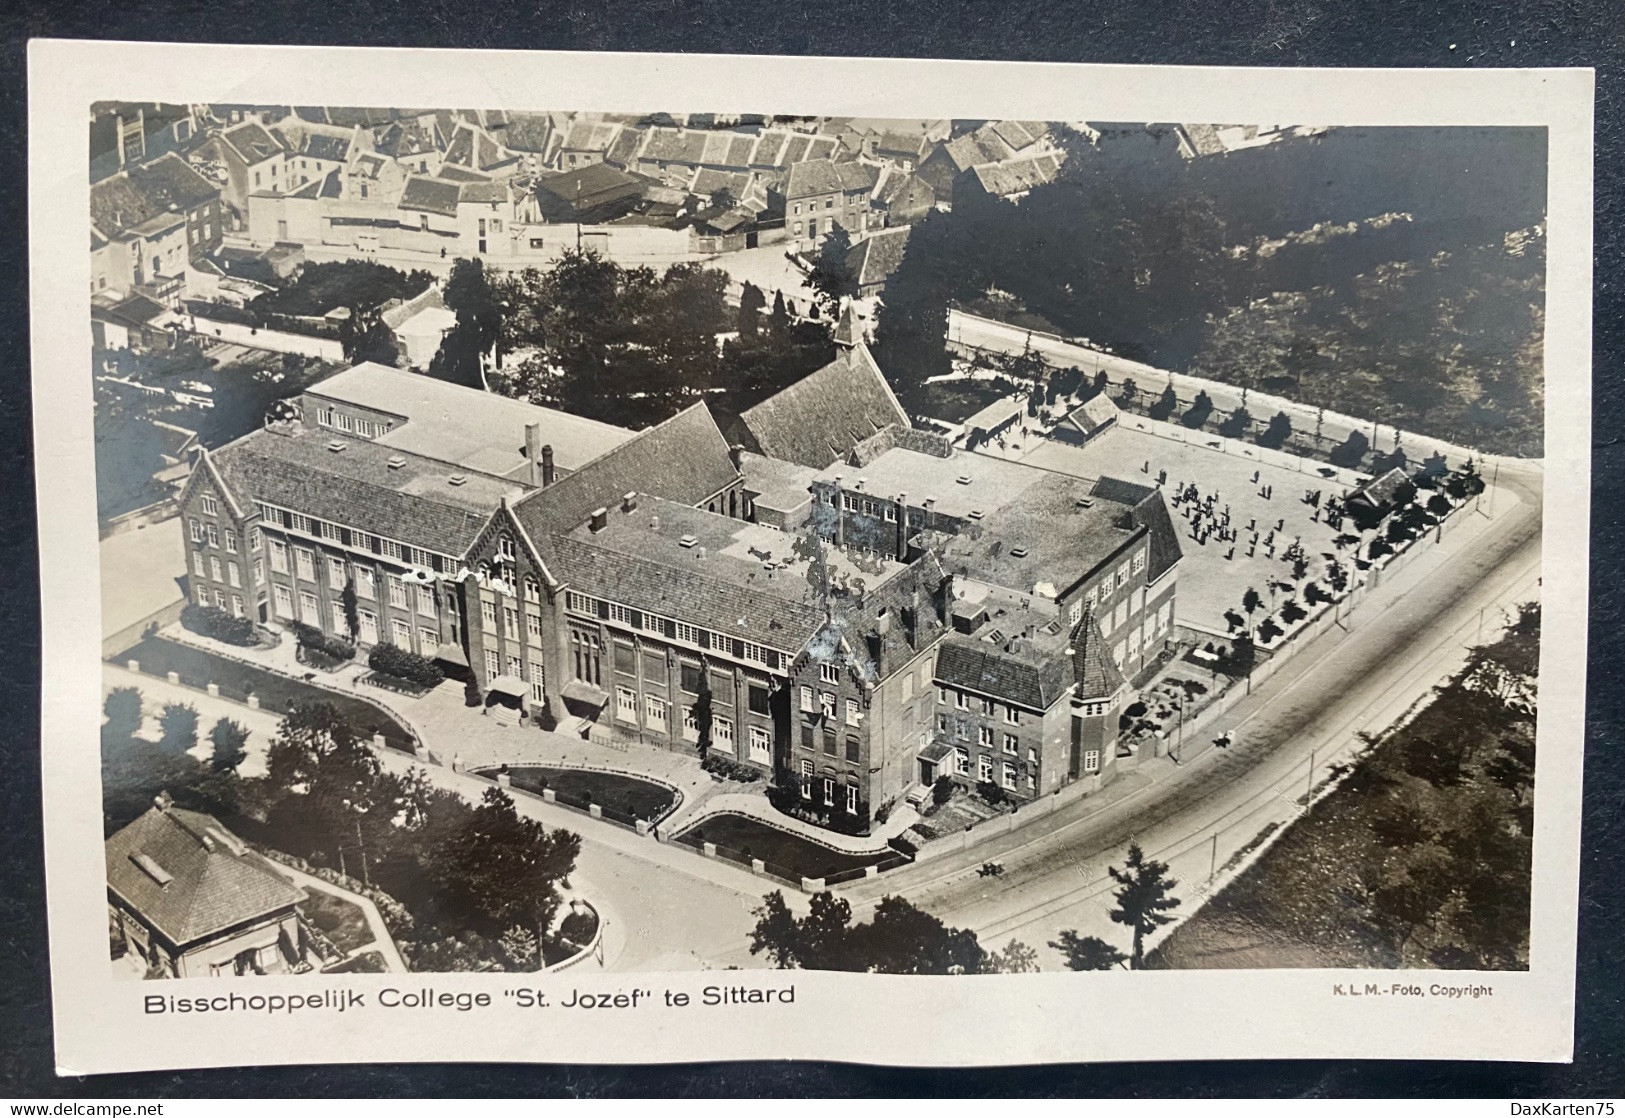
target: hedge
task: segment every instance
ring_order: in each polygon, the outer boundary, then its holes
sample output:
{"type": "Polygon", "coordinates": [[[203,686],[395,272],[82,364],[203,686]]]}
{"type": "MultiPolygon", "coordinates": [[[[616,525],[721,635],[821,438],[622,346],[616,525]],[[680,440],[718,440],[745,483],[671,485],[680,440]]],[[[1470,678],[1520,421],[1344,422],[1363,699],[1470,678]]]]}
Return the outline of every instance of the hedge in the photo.
{"type": "Polygon", "coordinates": [[[759,770],[715,753],[709,753],[701,764],[705,771],[716,774],[726,779],[739,782],[752,782],[762,778],[759,770]]]}
{"type": "Polygon", "coordinates": [[[347,660],[353,657],[356,651],[354,643],[348,639],[337,635],[329,635],[317,628],[297,621],[292,627],[298,644],[303,648],[316,651],[336,660],[347,660]]]}
{"type": "Polygon", "coordinates": [[[373,646],[368,657],[368,664],[374,671],[401,679],[426,688],[438,686],[445,678],[443,670],[431,660],[391,644],[380,643],[373,646]]]}
{"type": "Polygon", "coordinates": [[[183,608],[180,621],[184,627],[200,635],[238,646],[250,646],[257,643],[256,626],[251,618],[234,616],[226,611],[216,607],[191,604],[183,608]]]}

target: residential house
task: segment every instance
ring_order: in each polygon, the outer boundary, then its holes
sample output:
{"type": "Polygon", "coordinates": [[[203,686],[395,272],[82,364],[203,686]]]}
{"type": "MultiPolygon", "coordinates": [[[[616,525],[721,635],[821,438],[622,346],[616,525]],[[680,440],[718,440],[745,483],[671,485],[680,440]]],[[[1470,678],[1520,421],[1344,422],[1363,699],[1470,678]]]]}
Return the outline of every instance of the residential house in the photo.
{"type": "Polygon", "coordinates": [[[1056,180],[1064,154],[1056,152],[1002,162],[976,165],[956,180],[954,191],[954,205],[962,205],[970,198],[1018,202],[1034,188],[1056,180]]]}
{"type": "Polygon", "coordinates": [[[393,121],[374,130],[373,151],[395,161],[409,175],[433,175],[439,172],[442,161],[442,145],[440,133],[433,114],[393,121]]]}
{"type": "Polygon", "coordinates": [[[284,194],[297,185],[289,177],[289,149],[275,133],[256,121],[249,121],[210,135],[187,157],[193,166],[220,189],[228,207],[235,213],[238,224],[246,224],[250,197],[259,194],[284,194]]]}
{"type": "Polygon", "coordinates": [[[93,290],[127,292],[140,287],[166,305],[178,306],[188,262],[200,260],[221,246],[225,218],[220,191],[179,156],[171,152],[147,164],[132,165],[90,186],[92,234],[93,290]]]}
{"type": "Polygon", "coordinates": [[[594,164],[603,163],[609,151],[621,137],[623,131],[637,132],[620,124],[595,119],[593,114],[578,114],[563,132],[562,137],[554,153],[553,166],[560,171],[578,170],[594,164]]]}
{"type": "Polygon", "coordinates": [[[1002,162],[1015,157],[1015,151],[989,124],[955,137],[941,144],[928,154],[917,169],[917,176],[931,187],[937,199],[950,202],[955,184],[963,174],[978,164],[1002,162]]]}
{"type": "Polygon", "coordinates": [[[524,169],[521,155],[508,151],[484,129],[475,124],[464,121],[458,125],[451,136],[445,151],[442,170],[455,167],[491,178],[508,178],[524,169]]]}
{"type": "Polygon", "coordinates": [[[287,187],[289,194],[312,183],[325,181],[333,172],[343,172],[349,165],[352,152],[367,151],[371,146],[371,132],[358,127],[350,128],[309,123],[296,116],[290,116],[277,124],[273,129],[289,149],[287,187]]]}
{"type": "Polygon", "coordinates": [[[792,244],[800,251],[813,251],[836,226],[844,229],[855,238],[866,234],[877,221],[868,204],[880,177],[880,168],[875,164],[852,161],[838,163],[820,158],[791,165],[779,192],[792,244]]]}
{"type": "Polygon", "coordinates": [[[145,963],[149,976],[172,978],[219,977],[298,973],[312,969],[311,935],[303,925],[297,908],[306,893],[210,815],[177,808],[164,793],[148,811],[104,842],[109,913],[127,949],[145,963]]]}

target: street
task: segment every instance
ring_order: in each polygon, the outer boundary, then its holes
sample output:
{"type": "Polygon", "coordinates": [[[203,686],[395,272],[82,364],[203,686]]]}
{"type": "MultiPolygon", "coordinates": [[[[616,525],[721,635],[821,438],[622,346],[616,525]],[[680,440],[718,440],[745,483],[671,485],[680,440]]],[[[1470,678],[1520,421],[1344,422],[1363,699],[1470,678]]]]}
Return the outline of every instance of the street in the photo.
{"type": "Polygon", "coordinates": [[[1386,729],[1460,663],[1463,650],[1494,633],[1502,609],[1535,596],[1540,562],[1540,468],[1534,465],[1502,471],[1502,484],[1518,497],[1485,531],[1446,539],[1436,552],[1384,581],[1344,631],[1334,628],[1190,743],[1182,766],[1165,761],[1141,767],[1142,787],[1103,803],[1086,799],[998,840],[856,885],[846,894],[861,914],[885,894],[902,894],[954,926],[971,927],[989,949],[1016,938],[1037,949],[1044,969],[1059,967],[1061,957],[1046,944],[1067,928],[1127,947],[1127,930],[1110,922],[1109,864],[1119,864],[1131,838],[1152,856],[1170,862],[1188,915],[1211,871],[1251,842],[1268,823],[1286,824],[1302,811],[1299,799],[1358,745],[1357,733],[1386,729]],[[992,859],[1006,868],[999,878],[979,877],[975,867],[992,859]],[[1208,742],[1228,732],[1237,742],[1228,750],[1213,749],[1208,742]]]}

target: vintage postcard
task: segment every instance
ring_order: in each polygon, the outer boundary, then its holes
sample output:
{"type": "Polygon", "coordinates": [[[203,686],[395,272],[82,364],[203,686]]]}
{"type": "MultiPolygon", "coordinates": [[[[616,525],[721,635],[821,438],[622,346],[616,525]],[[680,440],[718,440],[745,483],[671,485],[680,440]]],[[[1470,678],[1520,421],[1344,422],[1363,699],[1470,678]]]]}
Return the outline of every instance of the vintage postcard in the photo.
{"type": "Polygon", "coordinates": [[[1185,1058],[1352,1057],[1566,1060],[1571,1055],[1586,619],[1592,82],[1589,71],[1316,72],[754,57],[491,53],[41,41],[31,48],[31,271],[44,638],[45,817],[57,1058],[64,1074],[231,1064],[423,1060],[625,1062],[801,1057],[927,1066],[1185,1058]]]}

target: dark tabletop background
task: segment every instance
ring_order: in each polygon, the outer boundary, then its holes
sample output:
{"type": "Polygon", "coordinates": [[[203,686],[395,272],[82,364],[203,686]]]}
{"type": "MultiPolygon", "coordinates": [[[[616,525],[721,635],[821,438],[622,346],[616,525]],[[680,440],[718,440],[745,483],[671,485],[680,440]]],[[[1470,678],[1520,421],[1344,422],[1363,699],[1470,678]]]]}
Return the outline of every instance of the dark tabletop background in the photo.
{"type": "MultiPolygon", "coordinates": [[[[774,5],[755,0],[529,0],[422,0],[335,5],[323,0],[153,0],[137,5],[50,0],[0,0],[0,150],[12,152],[0,217],[0,475],[0,631],[7,635],[0,662],[0,1075],[0,1097],[499,1095],[629,1096],[876,1095],[1013,1096],[1475,1096],[1551,1099],[1625,1095],[1625,921],[1622,916],[1621,653],[1622,437],[1621,310],[1621,71],[1625,4],[1611,0],[1482,3],[1475,0],[1109,0],[1075,3],[1024,0],[830,0],[814,5],[774,5]],[[57,1079],[52,1070],[38,759],[38,593],[29,383],[26,254],[26,39],[35,36],[213,42],[895,56],[1127,63],[1438,67],[1589,66],[1598,69],[1591,632],[1575,1062],[1571,1065],[1340,1061],[1070,1065],[1037,1069],[909,1070],[822,1063],[713,1063],[637,1068],[566,1065],[400,1065],[226,1069],[57,1079]]],[[[907,1021],[880,1019],[858,1027],[909,1028],[907,1021]]]]}

